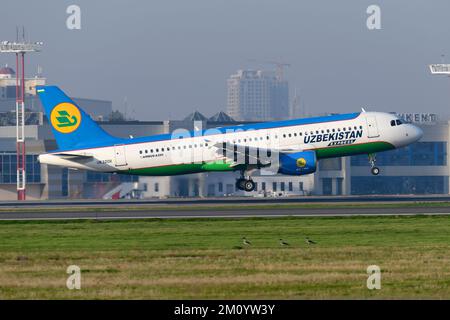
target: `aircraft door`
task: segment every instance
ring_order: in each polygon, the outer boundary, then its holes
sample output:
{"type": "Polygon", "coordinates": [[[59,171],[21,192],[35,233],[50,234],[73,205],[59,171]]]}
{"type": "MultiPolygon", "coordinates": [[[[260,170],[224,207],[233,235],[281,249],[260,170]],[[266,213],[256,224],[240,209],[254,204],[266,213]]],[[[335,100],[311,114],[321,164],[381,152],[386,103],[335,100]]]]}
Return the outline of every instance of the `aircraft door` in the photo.
{"type": "Polygon", "coordinates": [[[116,145],[114,146],[114,150],[115,156],[114,154],[115,164],[117,166],[126,166],[127,164],[126,158],[125,147],[124,145],[116,145]]]}
{"type": "Polygon", "coordinates": [[[377,125],[376,117],[374,116],[366,116],[366,120],[368,131],[368,138],[375,138],[380,136],[377,125]]]}

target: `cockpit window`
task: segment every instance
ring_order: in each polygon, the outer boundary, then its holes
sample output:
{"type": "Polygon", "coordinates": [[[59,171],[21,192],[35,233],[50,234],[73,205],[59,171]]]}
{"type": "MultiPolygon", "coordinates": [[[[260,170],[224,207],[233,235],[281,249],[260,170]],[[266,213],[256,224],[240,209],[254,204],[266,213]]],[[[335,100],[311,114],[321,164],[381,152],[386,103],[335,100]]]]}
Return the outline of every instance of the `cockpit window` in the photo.
{"type": "Polygon", "coordinates": [[[402,121],[397,119],[396,122],[397,125],[401,125],[402,123],[402,121]]]}
{"type": "Polygon", "coordinates": [[[395,120],[391,120],[390,124],[392,125],[390,126],[395,126],[396,125],[396,121],[395,120]]]}

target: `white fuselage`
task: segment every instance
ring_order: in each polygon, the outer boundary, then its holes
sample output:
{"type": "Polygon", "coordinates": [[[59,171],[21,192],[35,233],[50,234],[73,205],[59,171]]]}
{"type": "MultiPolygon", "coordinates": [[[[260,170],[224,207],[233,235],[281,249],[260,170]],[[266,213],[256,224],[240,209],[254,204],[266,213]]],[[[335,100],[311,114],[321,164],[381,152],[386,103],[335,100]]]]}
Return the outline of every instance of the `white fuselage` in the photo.
{"type": "Polygon", "coordinates": [[[216,145],[225,142],[236,145],[277,150],[316,150],[318,159],[329,157],[338,157],[355,154],[371,153],[405,146],[418,140],[422,135],[422,130],[410,124],[395,124],[397,117],[389,113],[369,112],[363,112],[353,119],[332,121],[324,121],[306,124],[292,124],[288,121],[276,123],[280,126],[260,128],[256,125],[254,130],[251,125],[232,127],[227,133],[227,128],[221,128],[214,133],[213,129],[206,132],[191,132],[189,137],[179,138],[175,136],[161,140],[157,138],[146,140],[142,138],[131,139],[123,144],[64,151],[65,156],[61,156],[61,151],[40,155],[39,160],[42,163],[72,168],[106,172],[114,172],[156,175],[167,175],[206,171],[214,171],[214,169],[193,169],[192,164],[197,163],[213,163],[224,159],[223,153],[217,151],[216,145]],[[79,154],[87,156],[78,158],[79,154]]]}

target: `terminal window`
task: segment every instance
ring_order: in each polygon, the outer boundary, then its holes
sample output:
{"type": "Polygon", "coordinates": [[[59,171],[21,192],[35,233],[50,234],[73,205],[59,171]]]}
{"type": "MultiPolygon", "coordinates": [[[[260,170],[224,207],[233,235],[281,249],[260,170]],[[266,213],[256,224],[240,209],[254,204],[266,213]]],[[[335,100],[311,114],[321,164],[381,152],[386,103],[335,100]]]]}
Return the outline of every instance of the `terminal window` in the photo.
{"type": "Polygon", "coordinates": [[[134,175],[125,175],[106,173],[97,172],[91,171],[87,171],[87,182],[97,183],[98,182],[138,182],[139,177],[134,175]]]}
{"type": "Polygon", "coordinates": [[[69,169],[67,168],[63,168],[62,171],[61,190],[62,197],[67,197],[69,194],[69,169]]]}
{"type": "Polygon", "coordinates": [[[448,176],[386,176],[368,177],[356,176],[351,178],[351,193],[354,195],[379,194],[448,194],[448,176]]]}
{"type": "MultiPolygon", "coordinates": [[[[8,184],[10,183],[14,184],[17,183],[17,158],[16,154],[0,154],[0,183],[8,184]]],[[[26,179],[27,183],[41,183],[41,169],[40,164],[37,159],[39,155],[26,155],[26,179]]]]}
{"type": "MultiPolygon", "coordinates": [[[[447,165],[447,142],[418,142],[406,147],[394,150],[377,153],[377,165],[380,166],[443,166],[447,165]]],[[[351,157],[351,166],[368,166],[368,160],[367,155],[360,155],[351,157]]]]}
{"type": "MultiPolygon", "coordinates": [[[[328,159],[323,159],[319,161],[319,170],[322,171],[336,170],[338,171],[342,169],[342,162],[341,158],[326,158],[328,159]]],[[[366,166],[367,164],[367,159],[366,161],[366,166]]]]}

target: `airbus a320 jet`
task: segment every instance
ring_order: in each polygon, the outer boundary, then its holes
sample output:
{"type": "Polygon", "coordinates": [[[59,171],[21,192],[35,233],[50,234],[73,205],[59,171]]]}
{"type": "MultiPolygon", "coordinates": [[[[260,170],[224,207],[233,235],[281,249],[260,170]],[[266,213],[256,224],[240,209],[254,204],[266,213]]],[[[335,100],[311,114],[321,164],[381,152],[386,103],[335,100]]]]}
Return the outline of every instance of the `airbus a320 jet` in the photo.
{"type": "Polygon", "coordinates": [[[179,175],[204,172],[241,172],[236,182],[236,188],[250,192],[256,188],[251,176],[256,170],[266,170],[275,174],[293,175],[297,176],[314,173],[321,159],[367,154],[372,174],[377,176],[381,171],[375,164],[375,153],[404,147],[419,140],[423,134],[421,129],[411,124],[404,123],[394,114],[379,112],[363,112],[225,127],[205,130],[184,131],[137,138],[120,138],[112,136],[102,129],[98,124],[61,90],[55,86],[37,86],[36,88],[57,143],[58,149],[39,156],[39,161],[44,164],[109,173],[149,176],[162,176],[179,175]]]}

